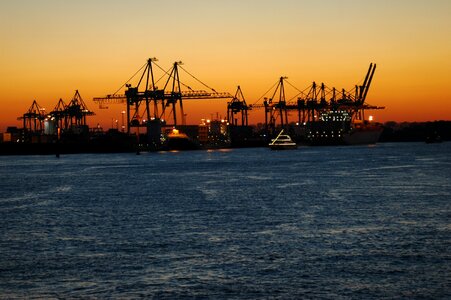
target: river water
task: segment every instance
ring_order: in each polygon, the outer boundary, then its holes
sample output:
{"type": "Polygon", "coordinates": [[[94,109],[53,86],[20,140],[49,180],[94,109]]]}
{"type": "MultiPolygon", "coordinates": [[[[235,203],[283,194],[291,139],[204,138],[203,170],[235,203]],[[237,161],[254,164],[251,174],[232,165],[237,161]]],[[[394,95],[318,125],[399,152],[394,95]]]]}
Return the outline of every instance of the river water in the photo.
{"type": "Polygon", "coordinates": [[[89,298],[224,299],[380,299],[415,298],[450,299],[451,290],[451,144],[395,143],[369,146],[335,147],[302,147],[292,151],[274,151],[264,148],[131,154],[92,154],[52,156],[2,156],[0,160],[0,298],[89,298]]]}

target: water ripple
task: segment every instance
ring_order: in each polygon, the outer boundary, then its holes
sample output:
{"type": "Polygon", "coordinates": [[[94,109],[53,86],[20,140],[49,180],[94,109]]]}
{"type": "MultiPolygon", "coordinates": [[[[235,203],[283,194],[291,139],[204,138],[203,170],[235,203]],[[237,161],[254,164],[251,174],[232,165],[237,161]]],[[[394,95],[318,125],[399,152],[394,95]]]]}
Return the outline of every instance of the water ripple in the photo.
{"type": "Polygon", "coordinates": [[[48,157],[0,157],[0,229],[0,298],[59,299],[63,298],[256,299],[451,299],[451,210],[449,199],[451,192],[450,143],[443,143],[439,150],[424,144],[384,144],[373,147],[335,147],[301,148],[297,151],[274,153],[265,148],[212,151],[145,153],[139,156],[126,154],[92,155],[65,155],[58,160],[48,157]]]}

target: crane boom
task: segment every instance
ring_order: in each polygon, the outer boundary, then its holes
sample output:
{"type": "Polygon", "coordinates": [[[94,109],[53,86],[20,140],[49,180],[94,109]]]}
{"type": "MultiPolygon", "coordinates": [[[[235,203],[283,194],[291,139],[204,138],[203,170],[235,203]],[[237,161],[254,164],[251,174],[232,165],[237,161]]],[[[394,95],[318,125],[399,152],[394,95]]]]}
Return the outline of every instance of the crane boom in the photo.
{"type": "MultiPolygon", "coordinates": [[[[215,93],[204,91],[183,91],[180,93],[182,98],[185,100],[192,100],[213,99],[224,99],[233,98],[233,95],[227,92],[215,93]]],[[[113,95],[108,95],[104,97],[94,97],[92,100],[100,105],[103,104],[120,104],[125,103],[127,98],[125,94],[117,94],[113,95]]],[[[165,92],[164,95],[164,99],[169,99],[172,97],[172,93],[165,92]]]]}

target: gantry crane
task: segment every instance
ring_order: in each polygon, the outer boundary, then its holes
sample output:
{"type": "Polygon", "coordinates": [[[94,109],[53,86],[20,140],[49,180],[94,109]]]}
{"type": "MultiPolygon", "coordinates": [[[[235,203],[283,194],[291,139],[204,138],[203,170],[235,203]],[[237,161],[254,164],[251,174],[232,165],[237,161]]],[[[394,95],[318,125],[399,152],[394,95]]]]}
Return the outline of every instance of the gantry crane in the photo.
{"type": "Polygon", "coordinates": [[[248,106],[249,109],[265,108],[265,126],[268,133],[273,134],[277,125],[283,128],[289,123],[288,116],[288,111],[297,111],[297,124],[313,123],[321,120],[321,116],[328,112],[345,112],[351,120],[364,120],[364,110],[375,109],[383,109],[384,107],[373,106],[365,103],[366,97],[377,65],[371,63],[364,81],[360,86],[356,85],[354,91],[348,91],[342,89],[340,95],[335,88],[330,89],[323,83],[318,86],[315,81],[307,88],[302,91],[298,89],[289,83],[284,76],[280,77],[270,98],[264,98],[263,104],[257,102],[248,106]],[[299,92],[296,96],[286,101],[284,83],[288,83],[299,92]],[[278,93],[278,99],[274,99],[278,93]]]}
{"type": "Polygon", "coordinates": [[[36,100],[34,100],[31,106],[25,114],[18,118],[19,120],[23,120],[23,127],[25,131],[41,133],[44,131],[44,122],[47,121],[53,122],[55,126],[63,130],[67,130],[71,129],[75,126],[87,126],[87,116],[91,116],[95,114],[88,109],[78,90],[76,90],[74,96],[67,106],[62,99],[60,99],[54,109],[46,115],[45,108],[40,107],[36,100]]]}
{"type": "Polygon", "coordinates": [[[34,100],[28,111],[18,118],[18,120],[23,120],[23,128],[28,132],[35,132],[39,133],[43,131],[43,122],[45,118],[45,109],[40,106],[37,102],[38,101],[34,100]]]}
{"type": "Polygon", "coordinates": [[[64,113],[66,120],[65,122],[66,126],[83,126],[87,125],[86,117],[94,115],[94,112],[90,111],[87,107],[80,94],[78,90],[76,90],[74,95],[72,99],[69,103],[65,108],[64,113]]]}
{"type": "Polygon", "coordinates": [[[176,127],[178,124],[177,104],[178,104],[181,116],[181,125],[185,125],[185,116],[183,108],[183,100],[227,99],[234,97],[228,93],[219,93],[205,84],[187,71],[181,66],[183,62],[175,62],[170,70],[166,71],[156,64],[157,58],[149,58],[146,63],[135,75],[144,69],[139,80],[137,85],[133,86],[127,82],[125,85],[126,89],[125,94],[119,94],[115,93],[104,97],[95,97],[93,100],[99,104],[99,107],[107,107],[108,104],[121,104],[126,103],[127,121],[127,131],[129,134],[132,127],[148,127],[148,123],[154,120],[160,122],[166,126],[171,126],[176,127]],[[212,91],[210,93],[204,90],[196,91],[181,82],[179,73],[180,68],[197,81],[212,91]],[[156,82],[154,80],[153,64],[164,72],[163,76],[156,82]],[[165,76],[168,76],[163,88],[159,90],[155,84],[165,76]],[[140,86],[145,76],[145,87],[140,86]],[[172,125],[165,116],[172,118],[172,125]],[[181,85],[188,89],[187,91],[182,91],[181,85]],[[167,114],[168,107],[171,111],[167,114]]]}
{"type": "Polygon", "coordinates": [[[65,102],[60,98],[57,104],[54,109],[50,112],[50,118],[54,120],[57,127],[58,128],[65,129],[69,127],[68,123],[68,119],[66,116],[67,106],[65,102]]]}
{"type": "Polygon", "coordinates": [[[241,115],[241,126],[248,126],[248,112],[249,108],[246,102],[240,86],[238,86],[235,95],[231,101],[227,103],[227,119],[229,123],[233,126],[238,126],[238,119],[235,118],[236,113],[241,115]]]}

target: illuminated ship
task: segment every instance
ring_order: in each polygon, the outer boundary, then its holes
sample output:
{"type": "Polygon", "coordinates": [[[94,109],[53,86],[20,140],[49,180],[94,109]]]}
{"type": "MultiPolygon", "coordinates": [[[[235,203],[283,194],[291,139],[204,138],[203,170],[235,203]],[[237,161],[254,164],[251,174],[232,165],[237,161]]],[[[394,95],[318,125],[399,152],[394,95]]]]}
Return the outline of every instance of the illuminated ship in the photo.
{"type": "Polygon", "coordinates": [[[378,141],[383,129],[381,124],[373,122],[373,117],[369,116],[368,120],[365,120],[365,110],[383,109],[385,108],[366,104],[365,100],[375,71],[376,65],[371,63],[363,84],[359,86],[355,85],[355,95],[343,90],[341,97],[337,99],[335,89],[332,90],[332,99],[327,103],[325,99],[325,94],[324,85],[321,86],[321,102],[312,101],[315,108],[309,116],[309,120],[306,123],[306,137],[309,144],[314,145],[342,145],[373,144],[378,141]]]}
{"type": "Polygon", "coordinates": [[[370,116],[370,120],[353,120],[352,116],[349,112],[342,110],[332,110],[321,114],[319,120],[306,124],[307,132],[307,142],[311,145],[347,145],[370,144],[374,144],[378,141],[383,129],[382,125],[377,123],[373,123],[370,116]]]}
{"type": "Polygon", "coordinates": [[[276,138],[272,139],[268,146],[272,150],[284,150],[295,149],[297,148],[297,144],[293,141],[289,135],[283,134],[284,130],[282,130],[276,138]]]}

